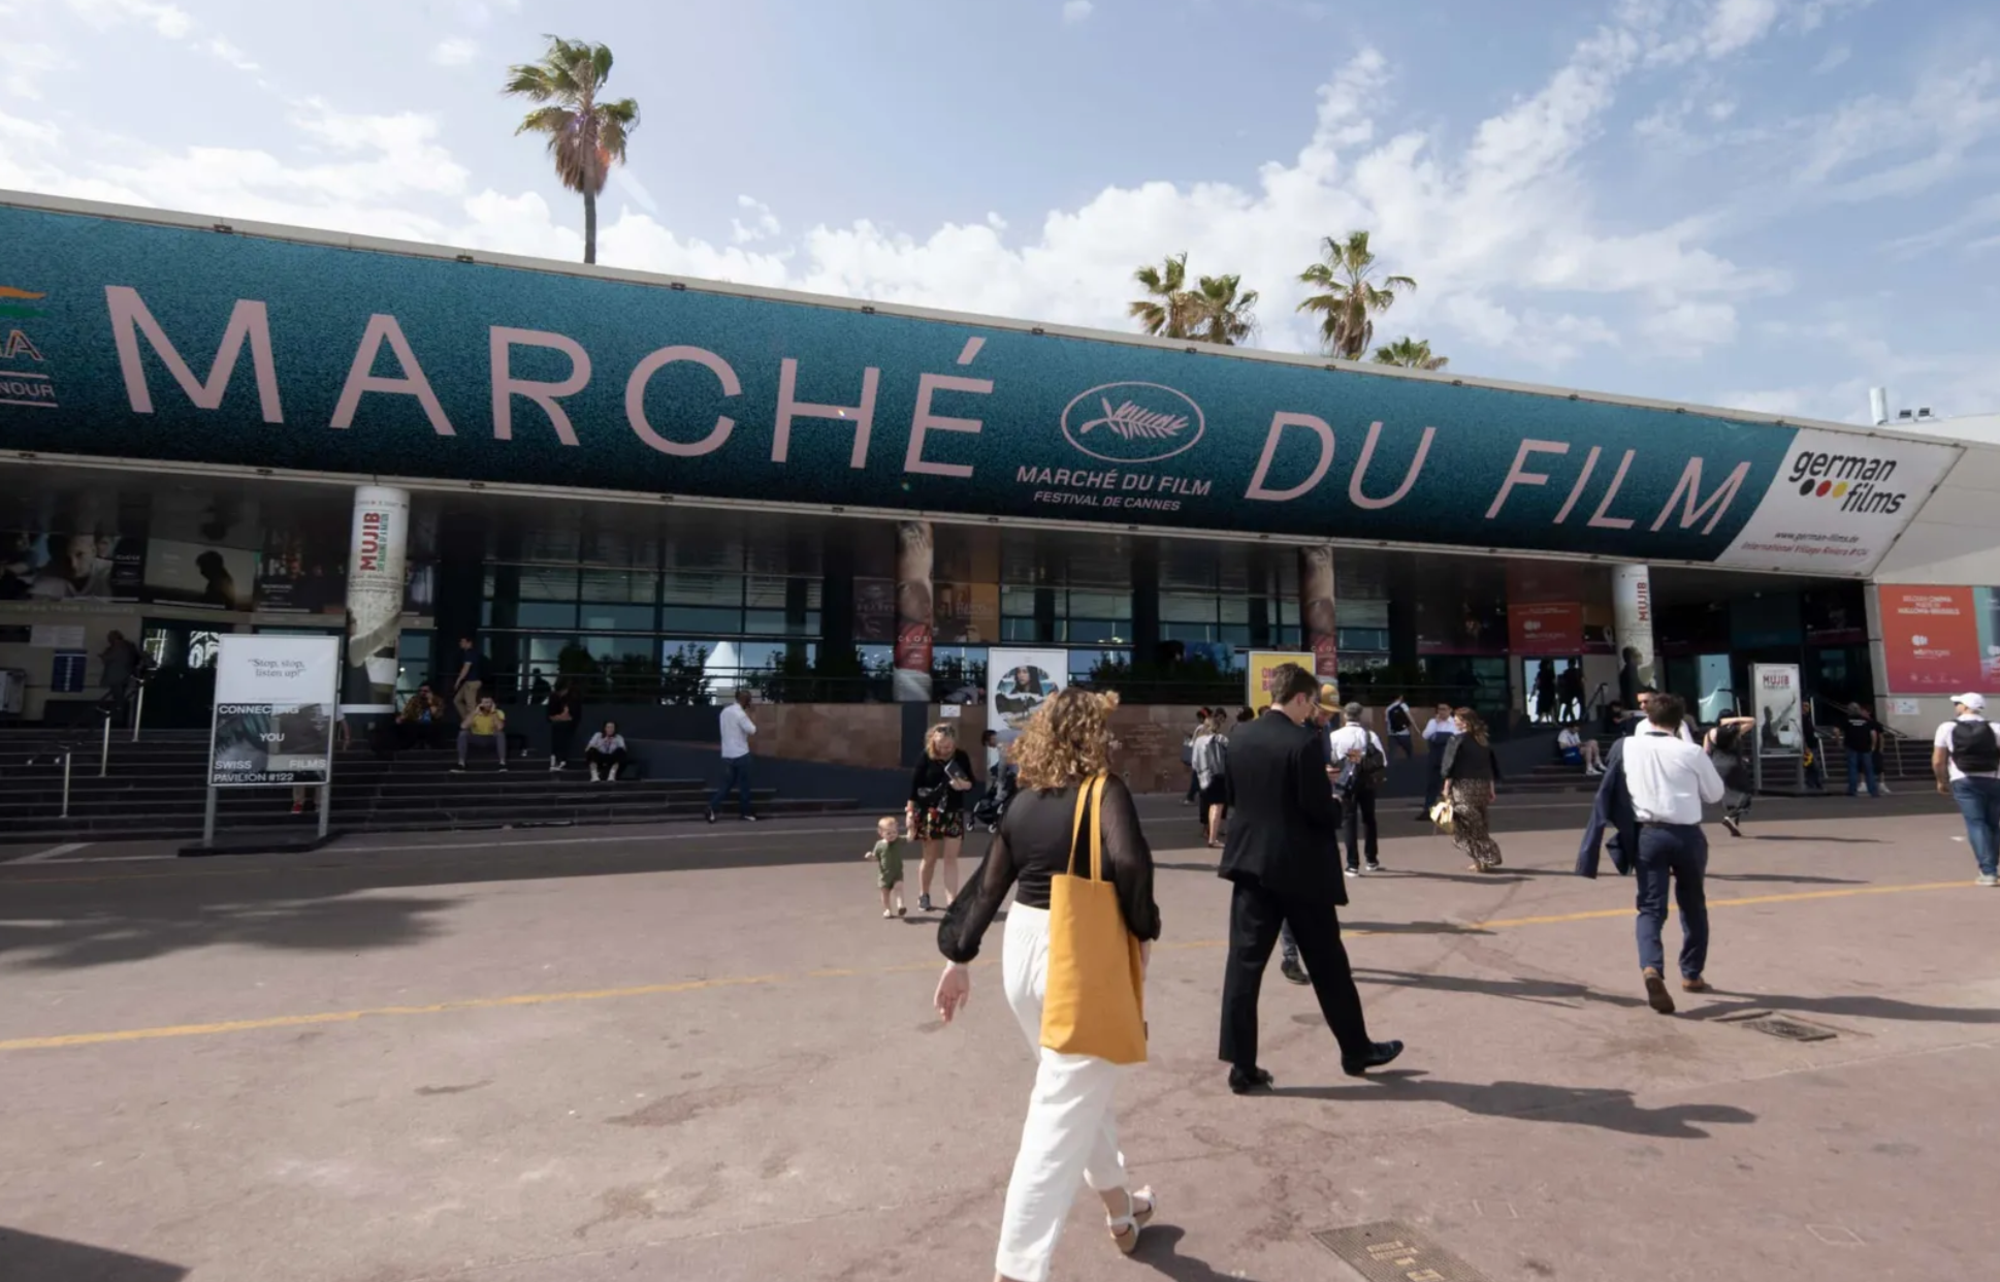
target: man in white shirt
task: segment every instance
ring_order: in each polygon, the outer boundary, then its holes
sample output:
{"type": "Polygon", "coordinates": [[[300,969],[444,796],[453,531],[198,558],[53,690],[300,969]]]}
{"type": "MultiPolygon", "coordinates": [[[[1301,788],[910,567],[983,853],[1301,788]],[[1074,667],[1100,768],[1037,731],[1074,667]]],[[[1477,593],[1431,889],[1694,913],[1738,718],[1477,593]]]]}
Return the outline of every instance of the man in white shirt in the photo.
{"type": "Polygon", "coordinates": [[[1665,961],[1662,940],[1670,882],[1681,915],[1684,938],[1680,959],[1683,990],[1695,993],[1710,991],[1704,975],[1709,935],[1704,883],[1709,848],[1701,826],[1703,804],[1722,801],[1726,785],[1702,748],[1681,738],[1685,708],[1679,697],[1655,694],[1650,698],[1648,720],[1622,746],[1621,768],[1639,827],[1635,871],[1637,886],[1636,938],[1649,1005],[1660,1014],[1672,1014],[1675,1008],[1663,976],[1665,961]]]}
{"type": "Polygon", "coordinates": [[[1985,718],[1985,696],[1971,692],[1954,697],[1955,720],[1942,723],[1935,733],[1932,762],[1939,792],[1954,798],[1968,827],[1968,838],[1979,867],[1978,886],[2000,886],[2000,725],[1985,718]]]}
{"type": "Polygon", "coordinates": [[[1349,702],[1343,709],[1344,723],[1329,734],[1330,759],[1336,782],[1346,781],[1344,789],[1336,787],[1342,798],[1342,829],[1346,850],[1346,874],[1352,878],[1361,874],[1362,847],[1365,842],[1367,872],[1383,871],[1378,855],[1379,847],[1375,804],[1379,774],[1386,772],[1387,754],[1381,738],[1363,724],[1364,709],[1359,702],[1349,702]],[[1378,759],[1372,762],[1367,759],[1371,748],[1378,759]],[[1380,767],[1372,771],[1364,766],[1380,767]]]}
{"type": "Polygon", "coordinates": [[[1429,747],[1428,774],[1424,803],[1416,817],[1420,821],[1429,822],[1431,809],[1439,799],[1442,791],[1442,767],[1445,748],[1457,731],[1453,706],[1448,702],[1441,701],[1436,706],[1433,716],[1423,728],[1422,736],[1429,747]]]}
{"type": "Polygon", "coordinates": [[[711,825],[716,821],[718,811],[732,788],[737,791],[740,817],[747,822],[756,822],[756,817],[751,811],[750,738],[758,731],[748,712],[752,697],[748,689],[739,689],[732,704],[724,708],[719,718],[721,751],[724,774],[709,803],[706,818],[711,825]]]}

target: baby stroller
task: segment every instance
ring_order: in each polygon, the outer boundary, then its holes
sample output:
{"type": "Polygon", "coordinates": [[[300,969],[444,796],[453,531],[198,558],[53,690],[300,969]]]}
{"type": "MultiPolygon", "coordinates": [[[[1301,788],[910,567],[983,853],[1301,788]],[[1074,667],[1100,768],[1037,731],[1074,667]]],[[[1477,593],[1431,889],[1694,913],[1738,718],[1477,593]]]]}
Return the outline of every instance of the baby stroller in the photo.
{"type": "Polygon", "coordinates": [[[1010,762],[1002,765],[995,778],[990,779],[986,793],[973,807],[972,818],[975,824],[984,826],[989,833],[996,833],[1006,809],[1017,790],[1017,767],[1010,762]]]}

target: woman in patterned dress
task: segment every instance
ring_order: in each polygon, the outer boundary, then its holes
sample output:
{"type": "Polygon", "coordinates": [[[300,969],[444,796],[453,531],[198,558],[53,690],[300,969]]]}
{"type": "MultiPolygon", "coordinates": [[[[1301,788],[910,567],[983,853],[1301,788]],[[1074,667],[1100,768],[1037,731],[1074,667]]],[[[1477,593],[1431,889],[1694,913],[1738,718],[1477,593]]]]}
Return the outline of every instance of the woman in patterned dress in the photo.
{"type": "Polygon", "coordinates": [[[1499,777],[1498,761],[1490,746],[1487,728],[1482,718],[1470,707],[1458,707],[1453,714],[1456,732],[1446,747],[1442,761],[1443,797],[1451,804],[1453,841],[1472,857],[1471,871],[1485,873],[1502,866],[1502,852],[1489,832],[1487,812],[1499,777]]]}
{"type": "Polygon", "coordinates": [[[925,751],[913,773],[910,795],[906,808],[906,827],[911,840],[921,843],[922,852],[919,873],[919,911],[932,911],[931,884],[940,861],[943,865],[946,908],[959,892],[958,858],[965,829],[965,794],[974,787],[972,765],[968,754],[958,747],[955,728],[948,722],[934,726],[926,737],[925,751]]]}

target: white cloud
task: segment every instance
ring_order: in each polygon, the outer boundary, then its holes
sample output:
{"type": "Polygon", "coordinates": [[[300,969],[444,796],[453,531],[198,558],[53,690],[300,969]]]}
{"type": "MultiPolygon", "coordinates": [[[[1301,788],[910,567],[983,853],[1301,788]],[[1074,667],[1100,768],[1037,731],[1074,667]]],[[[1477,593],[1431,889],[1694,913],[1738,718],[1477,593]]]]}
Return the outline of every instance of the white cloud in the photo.
{"type": "Polygon", "coordinates": [[[446,67],[464,66],[472,62],[479,55],[479,46],[476,41],[465,37],[452,37],[442,40],[432,49],[430,57],[434,64],[446,67]]]}
{"type": "Polygon", "coordinates": [[[1642,326],[1643,334],[1654,343],[1653,350],[1663,355],[1676,356],[1698,355],[1703,348],[1734,341],[1738,332],[1738,320],[1735,307],[1727,302],[1703,301],[1684,301],[1667,306],[1646,318],[1642,326]]]}
{"type": "Polygon", "coordinates": [[[1092,0],[1066,0],[1062,8],[1062,19],[1067,24],[1078,24],[1089,18],[1095,9],[1092,0]]]}
{"type": "Polygon", "coordinates": [[[1702,33],[1704,49],[1710,57],[1721,57],[1745,48],[1766,36],[1779,18],[1781,10],[1779,0],[1718,0],[1702,33]]]}
{"type": "Polygon", "coordinates": [[[193,31],[194,21],[184,10],[164,0],[66,0],[69,8],[95,27],[105,29],[128,22],[150,25],[158,35],[171,39],[183,39],[193,31]]]}
{"type": "Polygon", "coordinates": [[[259,65],[244,51],[225,38],[216,35],[201,44],[204,50],[242,71],[253,72],[259,69],[259,65]]]}
{"type": "Polygon", "coordinates": [[[2000,65],[1988,58],[1958,70],[1925,75],[1907,100],[1870,95],[1849,103],[1817,122],[1796,178],[1807,186],[1824,188],[1838,199],[1855,200],[1913,194],[1959,174],[1965,156],[1973,147],[2000,132],[2000,65]]]}
{"type": "Polygon", "coordinates": [[[1851,46],[1839,45],[1830,48],[1812,70],[1815,75],[1827,74],[1847,64],[1852,56],[1851,46]]]}
{"type": "Polygon", "coordinates": [[[0,40],[0,89],[11,96],[39,100],[43,82],[51,75],[74,64],[60,51],[45,44],[0,40]]]}
{"type": "Polygon", "coordinates": [[[737,206],[748,214],[750,220],[747,224],[740,220],[732,219],[732,232],[734,241],[738,244],[744,244],[777,236],[782,232],[782,226],[768,205],[747,195],[738,195],[737,206]]]}

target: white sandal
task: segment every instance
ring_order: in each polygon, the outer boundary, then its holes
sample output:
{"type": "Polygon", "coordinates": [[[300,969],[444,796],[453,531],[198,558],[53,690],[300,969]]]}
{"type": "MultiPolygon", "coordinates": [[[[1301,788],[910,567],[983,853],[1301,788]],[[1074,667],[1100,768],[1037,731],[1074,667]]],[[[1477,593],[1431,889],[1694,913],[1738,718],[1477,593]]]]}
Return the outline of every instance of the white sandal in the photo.
{"type": "Polygon", "coordinates": [[[1117,1217],[1107,1216],[1107,1223],[1114,1245],[1124,1254],[1129,1256],[1136,1251],[1143,1228],[1152,1223],[1157,1207],[1150,1186],[1136,1191],[1126,1190],[1128,1209],[1126,1215],[1117,1217]],[[1138,1204],[1142,1198],[1144,1203],[1143,1210],[1138,1204]]]}

